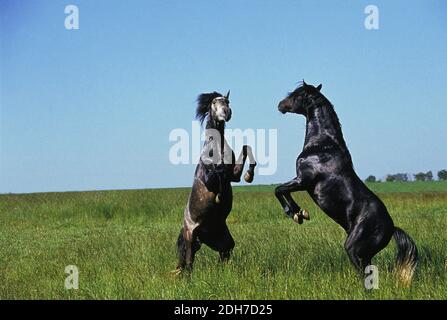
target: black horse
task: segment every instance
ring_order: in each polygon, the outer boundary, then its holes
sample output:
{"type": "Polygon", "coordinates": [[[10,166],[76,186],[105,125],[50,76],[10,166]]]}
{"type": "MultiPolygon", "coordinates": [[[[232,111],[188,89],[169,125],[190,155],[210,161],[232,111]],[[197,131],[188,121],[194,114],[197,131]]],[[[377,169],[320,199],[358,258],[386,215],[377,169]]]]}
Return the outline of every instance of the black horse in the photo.
{"type": "Polygon", "coordinates": [[[383,202],[371,191],[367,187],[357,175],[354,170],[350,154],[345,143],[338,118],[332,105],[329,101],[320,91],[322,86],[315,87],[307,84],[303,81],[303,85],[298,87],[279,103],[278,108],[283,114],[289,112],[303,115],[307,118],[305,140],[303,149],[296,161],[296,177],[290,181],[279,186],[275,189],[275,193],[285,212],[296,221],[301,223],[307,215],[292,198],[290,193],[297,191],[307,191],[316,204],[330,217],[338,223],[348,234],[345,247],[351,261],[357,269],[363,272],[366,266],[371,265],[371,259],[381,250],[386,247],[393,235],[398,247],[397,261],[399,276],[406,282],[410,282],[416,267],[418,255],[417,249],[412,239],[401,229],[395,226],[383,202]]]}
{"type": "Polygon", "coordinates": [[[177,241],[179,263],[174,273],[179,274],[184,268],[191,270],[194,258],[202,243],[219,252],[221,262],[229,258],[235,243],[226,224],[226,219],[232,208],[232,199],[233,201],[231,182],[239,182],[241,177],[247,156],[249,160],[249,168],[244,177],[247,182],[252,183],[254,176],[254,171],[256,164],[250,146],[244,145],[241,153],[237,161],[233,152],[224,138],[225,123],[230,120],[232,113],[229,103],[229,92],[224,96],[216,92],[201,94],[198,98],[198,104],[195,116],[203,123],[206,118],[205,144],[199,162],[196,168],[193,185],[184,214],[184,222],[177,241]]]}

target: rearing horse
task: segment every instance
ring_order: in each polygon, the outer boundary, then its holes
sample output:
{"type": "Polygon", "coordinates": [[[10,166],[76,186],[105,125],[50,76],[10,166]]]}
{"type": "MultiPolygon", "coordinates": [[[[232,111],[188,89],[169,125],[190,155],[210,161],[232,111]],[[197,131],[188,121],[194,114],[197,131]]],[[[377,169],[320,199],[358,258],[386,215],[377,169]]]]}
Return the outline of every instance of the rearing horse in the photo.
{"type": "Polygon", "coordinates": [[[174,273],[179,274],[184,268],[191,270],[194,258],[202,243],[206,244],[212,249],[219,252],[221,262],[229,259],[231,252],[235,245],[234,241],[226,224],[226,219],[232,208],[232,199],[233,201],[231,182],[239,182],[241,177],[247,156],[249,160],[249,167],[243,179],[251,184],[253,180],[256,163],[250,146],[244,145],[241,153],[237,161],[233,152],[227,143],[224,136],[225,123],[231,119],[232,112],[229,101],[229,92],[224,96],[216,92],[201,94],[198,98],[198,104],[195,117],[202,122],[206,119],[205,143],[200,159],[195,171],[194,181],[184,213],[183,227],[180,232],[177,242],[179,263],[174,273]]]}
{"type": "Polygon", "coordinates": [[[307,118],[305,140],[303,149],[296,161],[296,177],[290,181],[278,186],[275,190],[275,194],[282,206],[285,213],[301,224],[303,218],[308,218],[308,214],[298,206],[291,196],[291,192],[300,191],[307,191],[316,204],[331,218],[337,222],[347,233],[345,249],[355,267],[362,272],[371,264],[371,259],[389,243],[390,239],[394,236],[398,247],[397,263],[399,276],[406,283],[410,282],[416,267],[418,256],[417,248],[412,239],[401,229],[395,226],[383,202],[371,191],[367,187],[354,171],[351,157],[344,140],[338,118],[332,105],[329,101],[320,91],[322,86],[315,87],[307,84],[303,80],[303,85],[298,87],[279,103],[278,108],[281,113],[294,113],[303,115],[307,118]]]}

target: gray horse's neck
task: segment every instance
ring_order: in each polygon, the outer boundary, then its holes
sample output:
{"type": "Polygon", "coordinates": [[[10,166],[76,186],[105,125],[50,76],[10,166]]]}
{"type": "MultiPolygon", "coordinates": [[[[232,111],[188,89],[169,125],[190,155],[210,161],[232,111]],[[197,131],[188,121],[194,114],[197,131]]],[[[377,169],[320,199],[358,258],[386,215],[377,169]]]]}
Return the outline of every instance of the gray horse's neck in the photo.
{"type": "MultiPolygon", "coordinates": [[[[217,151],[219,155],[217,158],[223,160],[225,141],[224,133],[225,129],[225,122],[221,121],[216,121],[210,118],[206,124],[206,130],[210,130],[205,134],[206,138],[204,145],[204,152],[208,158],[209,154],[209,151],[214,149],[212,157],[216,157],[215,151],[217,151]],[[218,138],[215,131],[219,132],[219,136],[218,138]],[[220,138],[220,141],[217,139],[220,138]]],[[[212,163],[215,163],[214,159],[212,163]]]]}
{"type": "Polygon", "coordinates": [[[206,129],[213,129],[218,130],[221,135],[223,135],[225,128],[225,122],[223,121],[218,121],[211,118],[207,120],[206,129]]]}

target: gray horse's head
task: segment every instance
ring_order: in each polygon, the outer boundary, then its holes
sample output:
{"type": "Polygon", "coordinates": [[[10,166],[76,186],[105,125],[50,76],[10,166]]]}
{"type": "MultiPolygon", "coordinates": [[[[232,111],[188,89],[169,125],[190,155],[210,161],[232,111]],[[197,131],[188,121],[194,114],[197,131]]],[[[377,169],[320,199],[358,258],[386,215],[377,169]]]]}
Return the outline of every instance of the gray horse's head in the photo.
{"type": "Polygon", "coordinates": [[[197,100],[198,104],[196,112],[196,118],[203,122],[207,116],[212,120],[220,123],[227,122],[231,119],[232,111],[230,107],[229,97],[230,91],[224,96],[218,92],[206,93],[200,95],[197,100]]]}

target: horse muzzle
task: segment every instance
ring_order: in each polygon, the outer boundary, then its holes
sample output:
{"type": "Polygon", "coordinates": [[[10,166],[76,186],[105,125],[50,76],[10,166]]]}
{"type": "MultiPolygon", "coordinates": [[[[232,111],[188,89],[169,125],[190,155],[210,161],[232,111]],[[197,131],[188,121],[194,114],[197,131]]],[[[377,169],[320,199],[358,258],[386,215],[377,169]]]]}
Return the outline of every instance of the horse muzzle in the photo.
{"type": "Polygon", "coordinates": [[[223,121],[227,122],[230,121],[230,120],[232,116],[232,111],[229,107],[225,112],[225,117],[224,115],[225,120],[223,121]]]}
{"type": "Polygon", "coordinates": [[[217,113],[216,116],[217,120],[223,122],[227,122],[231,119],[232,113],[231,109],[228,109],[224,111],[223,110],[217,113]]]}
{"type": "Polygon", "coordinates": [[[289,105],[283,101],[281,101],[278,105],[278,110],[283,114],[284,114],[290,111],[290,109],[291,109],[289,105]]]}

